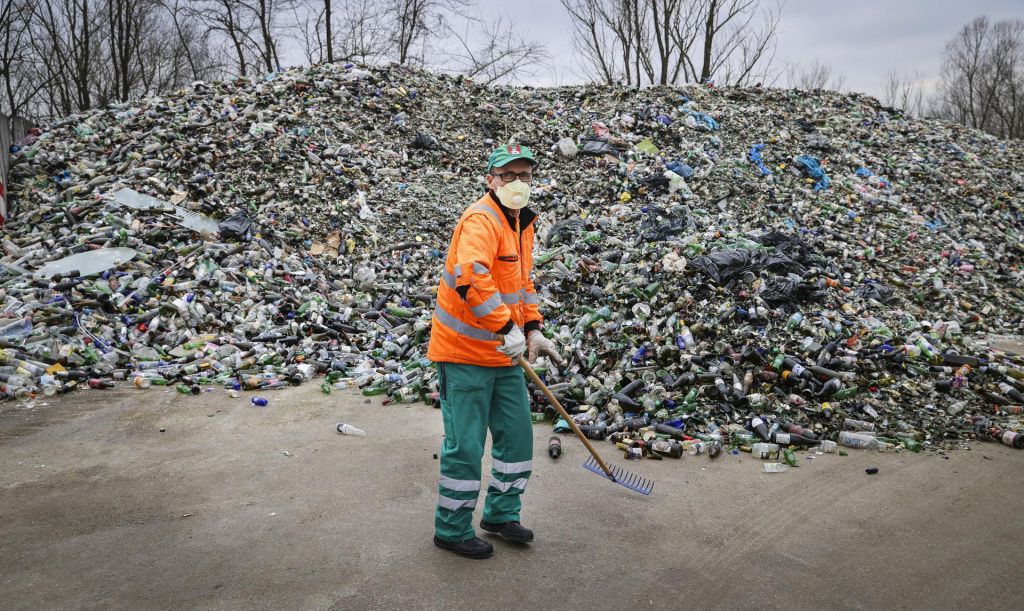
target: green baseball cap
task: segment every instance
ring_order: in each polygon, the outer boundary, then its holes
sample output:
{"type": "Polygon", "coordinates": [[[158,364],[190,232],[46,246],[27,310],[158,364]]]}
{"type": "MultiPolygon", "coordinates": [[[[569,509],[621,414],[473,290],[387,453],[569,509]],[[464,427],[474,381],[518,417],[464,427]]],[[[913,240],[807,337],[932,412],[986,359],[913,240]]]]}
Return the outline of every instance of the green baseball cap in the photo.
{"type": "Polygon", "coordinates": [[[501,167],[515,160],[524,159],[535,165],[537,164],[533,154],[527,147],[514,144],[498,147],[489,156],[487,168],[487,172],[490,172],[493,167],[501,167]]]}

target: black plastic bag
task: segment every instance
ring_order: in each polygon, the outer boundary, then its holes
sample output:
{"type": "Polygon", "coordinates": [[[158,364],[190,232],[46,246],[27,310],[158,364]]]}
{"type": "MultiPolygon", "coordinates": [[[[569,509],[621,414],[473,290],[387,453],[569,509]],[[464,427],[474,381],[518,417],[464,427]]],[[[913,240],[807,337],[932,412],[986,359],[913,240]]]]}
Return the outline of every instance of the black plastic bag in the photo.
{"type": "Polygon", "coordinates": [[[581,218],[570,218],[554,223],[548,231],[545,240],[545,247],[551,247],[560,244],[571,244],[584,229],[584,224],[581,218]]]}
{"type": "Polygon", "coordinates": [[[413,148],[432,150],[439,148],[437,140],[432,136],[423,132],[417,132],[411,144],[412,149],[413,148]]]}
{"type": "Polygon", "coordinates": [[[657,207],[650,207],[647,212],[647,216],[642,220],[636,242],[637,245],[650,242],[664,241],[683,232],[692,226],[692,220],[686,215],[670,215],[667,209],[657,207]]]}
{"type": "Polygon", "coordinates": [[[801,260],[806,250],[806,244],[797,236],[779,231],[773,231],[755,239],[762,245],[775,247],[780,252],[795,260],[801,260]]]}
{"type": "Polygon", "coordinates": [[[250,237],[253,221],[245,212],[240,211],[221,221],[218,225],[218,229],[221,239],[226,240],[235,239],[247,241],[250,237]]]}
{"type": "Polygon", "coordinates": [[[866,281],[864,284],[854,290],[854,294],[865,299],[873,299],[884,304],[889,304],[895,302],[895,288],[875,281],[866,281]]]}
{"type": "Polygon", "coordinates": [[[718,284],[723,284],[741,276],[748,271],[758,275],[762,270],[767,270],[777,273],[800,273],[804,271],[801,265],[783,253],[760,250],[720,250],[695,258],[690,265],[703,273],[718,284]]]}
{"type": "Polygon", "coordinates": [[[583,140],[582,145],[579,150],[581,154],[596,155],[601,155],[608,154],[617,156],[617,151],[610,143],[604,140],[593,138],[590,138],[583,140]]]}
{"type": "Polygon", "coordinates": [[[790,304],[796,304],[821,300],[825,297],[825,293],[812,284],[788,278],[781,278],[768,281],[760,295],[763,301],[773,307],[777,307],[790,304]]]}

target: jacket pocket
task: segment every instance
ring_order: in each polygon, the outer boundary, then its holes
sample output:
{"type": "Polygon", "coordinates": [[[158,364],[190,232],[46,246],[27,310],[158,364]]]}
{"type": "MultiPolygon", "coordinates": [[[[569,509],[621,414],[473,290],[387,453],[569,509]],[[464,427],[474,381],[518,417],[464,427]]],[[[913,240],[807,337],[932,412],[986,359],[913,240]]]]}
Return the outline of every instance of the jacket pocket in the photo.
{"type": "Polygon", "coordinates": [[[498,256],[493,266],[492,272],[492,276],[496,284],[500,287],[504,287],[517,286],[520,282],[521,267],[522,263],[518,255],[505,255],[498,256]]]}

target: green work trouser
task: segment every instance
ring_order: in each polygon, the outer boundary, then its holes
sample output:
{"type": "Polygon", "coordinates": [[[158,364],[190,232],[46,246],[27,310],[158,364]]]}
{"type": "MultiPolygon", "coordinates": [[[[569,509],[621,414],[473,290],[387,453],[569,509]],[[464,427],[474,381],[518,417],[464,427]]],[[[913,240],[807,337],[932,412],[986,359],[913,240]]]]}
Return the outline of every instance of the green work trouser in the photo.
{"type": "Polygon", "coordinates": [[[437,363],[445,435],[440,462],[439,498],[435,516],[436,536],[447,541],[460,541],[476,537],[471,518],[481,489],[481,464],[488,427],[492,436],[492,468],[482,519],[492,523],[519,521],[522,495],[532,470],[533,439],[528,396],[523,372],[518,366],[490,367],[451,363],[437,363]]]}

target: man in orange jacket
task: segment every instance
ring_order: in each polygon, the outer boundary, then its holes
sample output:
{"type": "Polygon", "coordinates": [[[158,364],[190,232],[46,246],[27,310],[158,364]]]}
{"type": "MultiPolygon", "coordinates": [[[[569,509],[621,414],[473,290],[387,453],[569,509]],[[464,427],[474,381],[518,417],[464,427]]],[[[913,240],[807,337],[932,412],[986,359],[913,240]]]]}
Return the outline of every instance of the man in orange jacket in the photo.
{"type": "Polygon", "coordinates": [[[561,364],[556,346],[540,332],[543,319],[539,311],[539,301],[531,276],[535,213],[527,207],[535,159],[529,148],[511,144],[497,149],[489,156],[486,179],[488,192],[464,211],[455,228],[440,281],[427,357],[437,364],[445,436],[440,463],[439,497],[435,517],[434,545],[468,558],[488,558],[493,552],[492,544],[476,537],[471,518],[481,489],[481,463],[488,427],[492,436],[492,469],[480,527],[513,542],[530,543],[534,533],[520,524],[521,496],[532,470],[532,431],[525,377],[517,362],[526,350],[532,362],[542,353],[561,364]]]}

